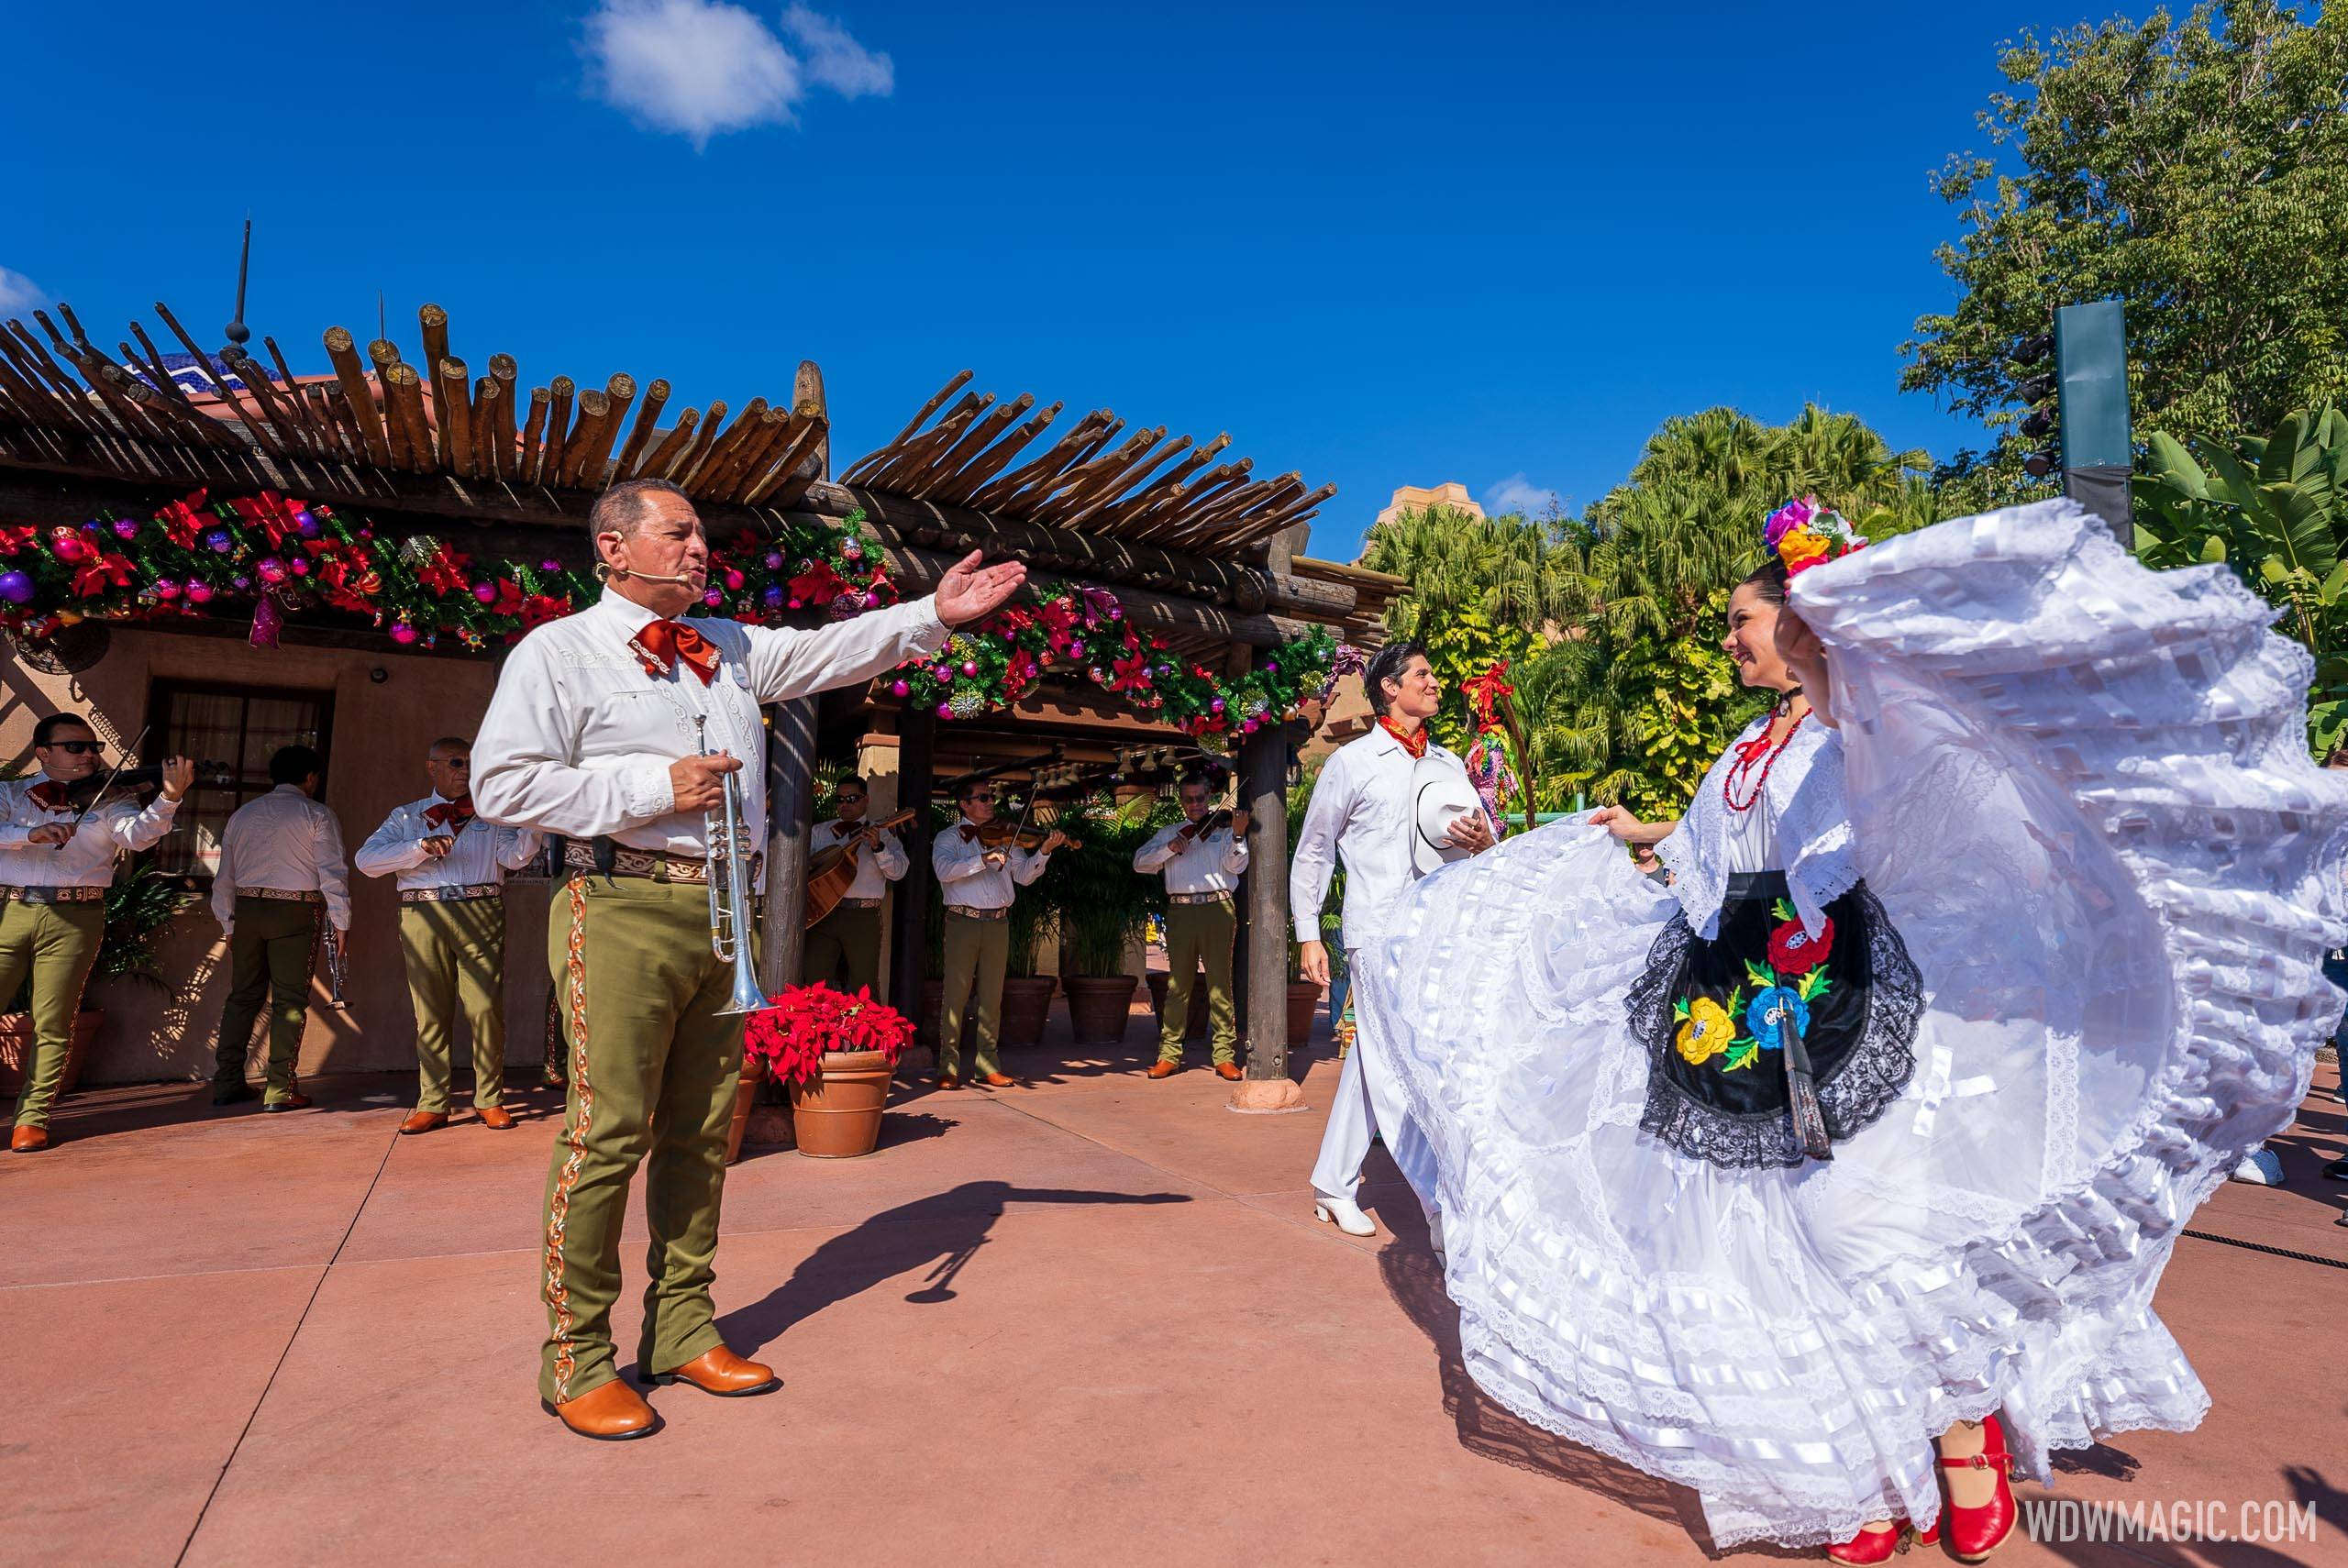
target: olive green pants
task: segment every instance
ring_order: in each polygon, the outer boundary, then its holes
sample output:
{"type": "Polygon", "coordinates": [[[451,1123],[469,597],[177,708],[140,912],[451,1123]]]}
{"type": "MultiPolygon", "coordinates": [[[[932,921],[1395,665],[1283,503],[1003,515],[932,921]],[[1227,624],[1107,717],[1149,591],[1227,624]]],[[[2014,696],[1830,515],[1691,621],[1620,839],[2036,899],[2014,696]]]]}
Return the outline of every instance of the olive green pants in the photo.
{"type": "Polygon", "coordinates": [[[1001,1072],[998,1041],[1003,981],[1008,957],[1009,922],[974,920],[947,911],[944,918],[944,977],[939,1048],[939,1072],[958,1075],[965,1019],[975,990],[975,1072],[980,1077],[1001,1072]]]}
{"type": "Polygon", "coordinates": [[[270,1019],[265,1103],[281,1103],[294,1094],[294,1081],[323,912],[322,906],[300,901],[238,897],[235,904],[230,942],[231,984],[216,1044],[216,1088],[225,1089],[242,1087],[255,1022],[266,999],[270,1019]]]}
{"type": "Polygon", "coordinates": [[[803,975],[807,983],[838,984],[836,977],[844,963],[847,974],[842,988],[847,993],[877,988],[882,932],[881,907],[837,908],[806,933],[803,975]]]}
{"type": "Polygon", "coordinates": [[[0,1006],[12,998],[29,973],[34,1038],[16,1110],[15,1124],[45,1128],[66,1067],[72,1035],[84,986],[103,938],[105,917],[102,900],[52,905],[17,902],[0,905],[0,1006]]]}
{"type": "Polygon", "coordinates": [[[420,1084],[417,1110],[428,1112],[447,1111],[452,1077],[456,1017],[460,1010],[470,1025],[474,1067],[473,1106],[483,1109],[503,1105],[504,1040],[502,1011],[505,908],[502,897],[405,905],[400,911],[400,940],[415,1021],[420,1084]]]}
{"type": "Polygon", "coordinates": [[[1165,1009],[1161,1021],[1160,1060],[1180,1063],[1184,1054],[1184,1034],[1190,1014],[1190,999],[1197,969],[1203,964],[1209,995],[1213,1060],[1220,1065],[1235,1059],[1235,1016],[1232,979],[1235,915],[1232,903],[1226,900],[1211,903],[1170,905],[1167,911],[1167,949],[1169,969],[1165,1009]]]}
{"type": "Polygon", "coordinates": [[[548,951],[570,1054],[567,1113],[554,1147],[547,1189],[541,1286],[550,1320],[540,1375],[541,1396],[556,1404],[578,1397],[618,1375],[609,1318],[621,1284],[619,1253],[631,1180],[639,1164],[646,1165],[647,1282],[638,1362],[645,1375],[673,1370],[721,1343],[711,1297],[727,1139],[743,1050],[743,1018],[719,1015],[731,998],[731,968],[712,955],[706,890],[701,884],[573,876],[554,899],[548,951]]]}

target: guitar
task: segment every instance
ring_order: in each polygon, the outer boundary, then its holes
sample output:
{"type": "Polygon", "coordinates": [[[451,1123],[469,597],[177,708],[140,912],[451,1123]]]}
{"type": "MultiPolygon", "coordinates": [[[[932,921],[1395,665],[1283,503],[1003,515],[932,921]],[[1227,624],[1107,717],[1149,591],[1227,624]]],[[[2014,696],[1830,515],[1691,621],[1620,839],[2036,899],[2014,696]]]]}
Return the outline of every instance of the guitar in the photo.
{"type": "Polygon", "coordinates": [[[880,820],[861,823],[856,834],[816,854],[810,861],[805,915],[805,925],[811,927],[830,914],[852,887],[858,870],[860,853],[872,834],[900,827],[914,821],[915,812],[910,808],[880,820]]]}

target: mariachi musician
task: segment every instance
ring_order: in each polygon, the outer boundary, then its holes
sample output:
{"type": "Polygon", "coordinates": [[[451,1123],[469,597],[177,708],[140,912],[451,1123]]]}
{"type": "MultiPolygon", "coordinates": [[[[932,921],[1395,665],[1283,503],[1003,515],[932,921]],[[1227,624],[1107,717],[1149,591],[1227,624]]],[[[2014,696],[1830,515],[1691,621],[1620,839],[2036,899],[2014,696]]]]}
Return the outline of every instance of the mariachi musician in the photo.
{"type": "Polygon", "coordinates": [[[1162,1018],[1159,1057],[1146,1074],[1152,1079],[1167,1078],[1181,1069],[1191,994],[1197,972],[1203,962],[1209,994],[1213,1060],[1218,1076],[1233,1082],[1244,1077],[1235,1061],[1235,1012],[1232,977],[1235,921],[1235,892],[1248,863],[1246,811],[1210,810],[1211,786],[1203,776],[1191,776],[1180,782],[1178,797],[1186,821],[1162,829],[1135,853],[1133,869],[1144,875],[1163,872],[1168,892],[1167,939],[1169,976],[1162,1018]]]}
{"type": "Polygon", "coordinates": [[[962,1088],[959,1062],[965,1011],[976,989],[975,1055],[978,1081],[990,1088],[1010,1087],[1014,1080],[1002,1071],[998,1049],[1002,984],[1008,959],[1009,916],[1019,887],[1033,884],[1047,869],[1049,855],[1069,840],[1057,830],[1037,833],[1038,843],[1030,847],[1019,825],[996,820],[994,787],[976,779],[961,790],[959,823],[933,841],[933,866],[945,904],[944,975],[939,1049],[939,1088],[951,1090],[962,1088]]]}
{"type": "Polygon", "coordinates": [[[395,810],[358,851],[353,863],[363,876],[395,876],[400,903],[400,940],[415,1021],[420,1087],[416,1109],[400,1124],[401,1134],[422,1134],[448,1124],[456,1021],[460,1011],[470,1022],[474,1066],[474,1106],[481,1123],[493,1130],[511,1130],[515,1121],[504,1105],[504,879],[537,857],[544,836],[535,832],[493,825],[476,817],[471,796],[471,742],[451,735],[432,743],[424,764],[434,792],[395,810]]]}
{"type": "Polygon", "coordinates": [[[870,990],[878,982],[882,928],[880,911],[888,884],[903,879],[910,866],[903,846],[884,825],[869,822],[869,784],[863,778],[852,777],[841,782],[836,796],[837,817],[813,829],[810,859],[821,860],[829,850],[854,856],[853,878],[832,909],[810,927],[805,937],[803,976],[810,982],[832,983],[845,964],[847,991],[870,990]]]}
{"type": "Polygon", "coordinates": [[[307,745],[280,747],[268,763],[273,790],[240,806],[223,827],[211,904],[230,946],[231,984],[216,1042],[215,1105],[251,1099],[244,1070],[254,1024],[266,998],[270,1018],[264,1111],[273,1113],[306,1109],[313,1101],[299,1091],[294,1074],[320,937],[331,945],[328,972],[338,975],[347,960],[350,912],[346,854],[337,818],[316,796],[322,782],[323,758],[307,745]]]}
{"type": "Polygon", "coordinates": [[[10,1145],[14,1152],[38,1152],[50,1146],[49,1116],[65,1069],[83,989],[97,955],[105,927],[105,896],[120,854],[150,848],[170,831],[194,772],[187,759],[172,757],[152,776],[162,792],[143,810],[129,798],[101,801],[103,744],[82,718],[60,712],[39,720],[33,735],[39,777],[0,784],[0,999],[11,998],[29,976],[34,1043],[17,1104],[10,1145]]]}

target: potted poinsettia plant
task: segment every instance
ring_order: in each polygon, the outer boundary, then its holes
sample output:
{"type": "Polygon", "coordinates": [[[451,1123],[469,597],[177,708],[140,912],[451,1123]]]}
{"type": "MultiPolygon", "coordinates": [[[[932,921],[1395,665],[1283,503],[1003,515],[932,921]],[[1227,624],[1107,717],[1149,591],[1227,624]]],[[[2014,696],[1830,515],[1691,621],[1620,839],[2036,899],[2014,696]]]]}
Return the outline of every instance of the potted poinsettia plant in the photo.
{"type": "Polygon", "coordinates": [[[870,1153],[877,1145],[880,1121],[895,1064],[914,1035],[913,1022],[861,988],[849,995],[820,983],[784,988],[767,1008],[750,1016],[746,1028],[745,1052],[786,1087],[791,1097],[798,1151],[813,1157],[851,1157],[870,1153]]]}

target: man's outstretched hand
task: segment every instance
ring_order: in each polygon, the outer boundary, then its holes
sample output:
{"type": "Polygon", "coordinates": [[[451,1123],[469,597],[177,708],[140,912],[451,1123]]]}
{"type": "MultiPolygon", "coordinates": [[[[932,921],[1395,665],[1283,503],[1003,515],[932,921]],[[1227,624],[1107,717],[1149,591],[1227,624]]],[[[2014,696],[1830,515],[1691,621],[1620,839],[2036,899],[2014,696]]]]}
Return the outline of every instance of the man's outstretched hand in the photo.
{"type": "Polygon", "coordinates": [[[1016,560],[983,567],[981,552],[974,551],[944,574],[935,592],[935,608],[940,621],[949,627],[969,623],[1000,607],[1025,580],[1026,568],[1016,560]]]}

